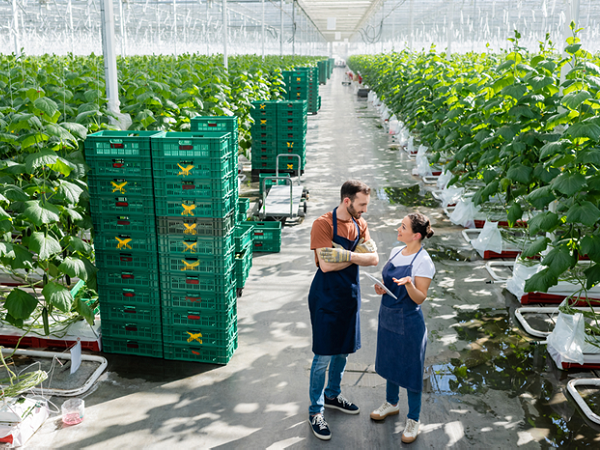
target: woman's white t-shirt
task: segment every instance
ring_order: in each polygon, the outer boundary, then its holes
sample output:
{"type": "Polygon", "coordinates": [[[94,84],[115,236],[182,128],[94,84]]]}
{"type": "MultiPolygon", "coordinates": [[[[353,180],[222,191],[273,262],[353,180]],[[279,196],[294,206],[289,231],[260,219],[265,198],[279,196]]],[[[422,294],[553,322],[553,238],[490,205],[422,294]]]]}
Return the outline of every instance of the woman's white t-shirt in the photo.
{"type": "MultiPolygon", "coordinates": [[[[436,269],[430,256],[425,249],[422,249],[414,261],[412,269],[412,277],[423,277],[433,279],[436,272],[436,269]]],[[[415,253],[408,256],[403,256],[402,251],[406,246],[400,246],[392,249],[390,257],[390,261],[392,261],[395,266],[403,266],[410,265],[415,257],[415,253]]]]}

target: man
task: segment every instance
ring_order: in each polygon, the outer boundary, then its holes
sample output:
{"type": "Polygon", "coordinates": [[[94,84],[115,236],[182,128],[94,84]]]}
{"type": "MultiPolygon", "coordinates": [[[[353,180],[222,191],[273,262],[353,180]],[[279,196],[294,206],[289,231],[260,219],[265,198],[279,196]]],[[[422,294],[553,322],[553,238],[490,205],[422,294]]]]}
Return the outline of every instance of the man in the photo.
{"type": "Polygon", "coordinates": [[[310,394],[309,422],[316,437],[323,440],[330,440],[331,433],[323,415],[324,407],[336,409],[349,414],[359,414],[359,408],[341,395],[340,383],[346,365],[348,354],[356,351],[361,347],[359,314],[360,308],[359,266],[376,266],[379,262],[375,244],[370,238],[366,221],[360,217],[366,212],[370,197],[370,187],[359,181],[352,180],[344,183],[341,189],[341,203],[332,211],[318,218],[313,224],[311,232],[311,250],[315,250],[315,259],[318,268],[309,292],[309,307],[311,318],[314,357],[310,377],[310,394]],[[324,391],[325,375],[329,365],[328,387],[324,391]]]}

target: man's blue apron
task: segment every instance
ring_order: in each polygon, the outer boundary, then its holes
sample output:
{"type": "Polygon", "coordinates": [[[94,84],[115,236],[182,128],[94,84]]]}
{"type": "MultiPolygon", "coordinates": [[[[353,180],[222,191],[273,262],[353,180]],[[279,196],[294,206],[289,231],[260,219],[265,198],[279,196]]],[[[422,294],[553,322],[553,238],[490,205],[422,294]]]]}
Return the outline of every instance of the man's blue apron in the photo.
{"type": "Polygon", "coordinates": [[[421,307],[411,299],[405,286],[400,286],[393,282],[392,278],[400,279],[407,276],[412,276],[412,267],[415,260],[422,249],[421,247],[409,265],[401,266],[395,266],[390,259],[383,270],[383,280],[386,287],[398,297],[397,301],[387,294],[383,295],[379,313],[379,322],[377,338],[377,348],[375,368],[376,372],[384,378],[402,387],[418,392],[422,391],[424,362],[427,339],[427,332],[421,307]]]}
{"type": "MultiPolygon", "coordinates": [[[[359,278],[359,266],[352,264],[344,270],[329,272],[323,272],[319,267],[312,282],[308,299],[312,327],[313,353],[319,355],[333,355],[353,353],[361,347],[359,313],[361,300],[359,278]]],[[[335,208],[332,213],[333,229],[333,242],[340,245],[347,250],[354,251],[360,237],[360,231],[356,221],[352,218],[358,235],[354,241],[341,237],[337,235],[337,217],[335,208]]]]}

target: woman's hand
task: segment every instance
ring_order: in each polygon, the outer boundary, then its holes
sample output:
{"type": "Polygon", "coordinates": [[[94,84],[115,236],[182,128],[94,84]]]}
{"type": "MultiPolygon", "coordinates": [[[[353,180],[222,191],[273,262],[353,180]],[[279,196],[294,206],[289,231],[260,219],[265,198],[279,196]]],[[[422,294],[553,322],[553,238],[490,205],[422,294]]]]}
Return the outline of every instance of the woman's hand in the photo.
{"type": "Polygon", "coordinates": [[[375,290],[378,295],[384,295],[386,293],[384,289],[383,289],[378,285],[374,285],[375,290]]]}
{"type": "Polygon", "coordinates": [[[408,276],[400,279],[392,278],[392,282],[393,281],[398,285],[408,285],[412,287],[413,287],[412,277],[408,276]]]}

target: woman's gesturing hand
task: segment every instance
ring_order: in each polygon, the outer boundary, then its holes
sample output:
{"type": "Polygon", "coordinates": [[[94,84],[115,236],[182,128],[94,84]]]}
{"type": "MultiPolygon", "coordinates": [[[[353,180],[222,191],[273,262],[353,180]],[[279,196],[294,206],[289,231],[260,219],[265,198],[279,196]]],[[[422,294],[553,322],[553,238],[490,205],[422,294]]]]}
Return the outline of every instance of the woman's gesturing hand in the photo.
{"type": "Polygon", "coordinates": [[[412,278],[409,276],[399,279],[393,278],[391,279],[398,285],[411,285],[412,287],[412,278]]]}
{"type": "Polygon", "coordinates": [[[378,285],[374,285],[375,290],[378,295],[384,295],[386,293],[384,289],[383,289],[378,285]]]}

